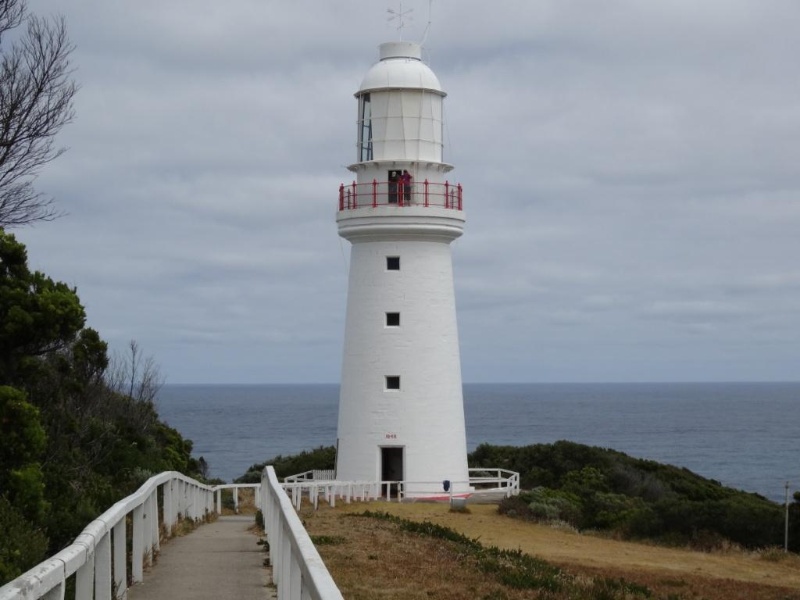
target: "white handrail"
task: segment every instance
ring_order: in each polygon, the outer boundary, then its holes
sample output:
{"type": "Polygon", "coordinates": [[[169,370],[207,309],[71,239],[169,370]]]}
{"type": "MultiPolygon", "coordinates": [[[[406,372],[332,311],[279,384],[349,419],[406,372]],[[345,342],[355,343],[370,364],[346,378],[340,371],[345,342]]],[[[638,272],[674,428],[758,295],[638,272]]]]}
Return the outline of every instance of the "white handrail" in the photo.
{"type": "Polygon", "coordinates": [[[520,476],[518,472],[512,471],[507,469],[490,467],[488,468],[469,468],[470,479],[470,485],[478,485],[495,484],[496,489],[505,489],[507,492],[507,496],[517,495],[520,491],[520,476]]]}
{"type": "Polygon", "coordinates": [[[159,548],[162,526],[168,536],[181,517],[197,520],[214,511],[213,489],[177,472],[164,472],[149,479],[134,493],[115,504],[86,527],[70,546],[0,588],[0,600],[37,600],[43,598],[64,598],[67,578],[75,575],[75,600],[108,600],[127,597],[128,579],[126,563],[126,519],[130,514],[132,519],[132,534],[131,581],[137,583],[143,580],[144,566],[152,564],[154,554],[159,548]],[[163,518],[159,523],[159,489],[163,508],[163,518]]]}
{"type": "MultiPolygon", "coordinates": [[[[270,547],[273,581],[278,585],[278,598],[300,598],[312,600],[341,600],[342,596],[295,511],[292,500],[299,506],[303,491],[307,491],[316,508],[320,493],[333,506],[338,496],[346,500],[366,500],[389,495],[391,485],[398,485],[398,501],[405,495],[404,486],[410,483],[416,485],[427,482],[340,482],[327,479],[329,472],[316,472],[326,478],[316,481],[303,477],[295,484],[280,484],[272,466],[263,470],[261,484],[228,484],[212,487],[200,483],[178,472],[165,472],[150,478],[133,494],[118,502],[87,526],[71,545],[52,557],[0,588],[0,600],[34,600],[64,597],[67,577],[75,576],[75,600],[107,600],[127,598],[128,578],[126,561],[127,533],[126,521],[130,515],[132,523],[132,549],[130,581],[137,583],[143,581],[144,567],[152,564],[154,553],[159,551],[161,532],[169,536],[180,517],[198,520],[219,509],[221,489],[234,489],[234,505],[238,504],[238,488],[255,488],[257,506],[261,508],[270,547]],[[159,519],[159,497],[163,508],[163,518],[159,519]]],[[[496,484],[495,490],[503,490],[508,496],[519,492],[519,473],[493,468],[489,469],[470,469],[470,473],[484,473],[488,475],[470,477],[469,484],[496,484]]]]}
{"type": "Polygon", "coordinates": [[[220,484],[213,487],[216,499],[216,512],[221,515],[222,513],[222,490],[231,489],[234,506],[234,512],[238,514],[239,510],[239,496],[238,491],[241,489],[253,489],[255,494],[254,505],[260,508],[261,504],[259,497],[261,486],[261,484],[220,484]]]}
{"type": "Polygon", "coordinates": [[[464,498],[489,494],[496,498],[499,494],[509,498],[520,493],[519,473],[501,468],[469,468],[469,481],[450,481],[446,491],[442,482],[420,481],[341,481],[326,479],[319,480],[312,477],[310,471],[293,476],[286,477],[282,486],[290,496],[296,510],[300,509],[303,496],[306,495],[313,506],[317,509],[319,497],[323,498],[334,507],[337,499],[342,499],[348,504],[353,500],[367,501],[382,498],[388,500],[395,499],[400,502],[407,499],[424,500],[450,500],[455,497],[464,498]]]}
{"type": "Polygon", "coordinates": [[[278,598],[284,599],[335,600],[343,600],[343,598],[293,507],[292,503],[276,477],[273,467],[267,465],[262,474],[261,495],[264,523],[268,539],[273,581],[277,586],[278,598]]]}
{"type": "Polygon", "coordinates": [[[335,469],[323,470],[313,469],[315,470],[309,470],[305,472],[293,475],[287,476],[284,479],[284,483],[294,483],[315,480],[335,480],[335,469]]]}

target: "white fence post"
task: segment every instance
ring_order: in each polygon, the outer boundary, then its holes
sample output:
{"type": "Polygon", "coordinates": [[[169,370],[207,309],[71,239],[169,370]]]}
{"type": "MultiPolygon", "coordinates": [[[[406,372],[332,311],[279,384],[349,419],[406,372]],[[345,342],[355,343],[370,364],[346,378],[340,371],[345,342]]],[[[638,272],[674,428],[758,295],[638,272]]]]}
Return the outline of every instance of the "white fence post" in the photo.
{"type": "Polygon", "coordinates": [[[158,488],[156,487],[153,491],[150,497],[150,509],[149,507],[151,518],[151,565],[154,560],[154,554],[160,550],[160,527],[158,505],[158,488]]]}
{"type": "Polygon", "coordinates": [[[76,540],[76,544],[80,544],[84,549],[86,559],[83,565],[79,567],[76,573],[76,591],[75,595],[77,600],[92,600],[94,593],[94,571],[96,555],[95,541],[93,537],[85,534],[83,534],[76,540]]]}
{"type": "Polygon", "coordinates": [[[127,554],[126,541],[126,519],[121,519],[113,528],[113,573],[115,585],[116,598],[122,600],[127,597],[127,571],[126,558],[127,554]]]}
{"type": "Polygon", "coordinates": [[[64,582],[60,582],[57,586],[53,588],[43,596],[44,600],[64,600],[65,596],[65,587],[64,582]]]}
{"type": "Polygon", "coordinates": [[[97,544],[95,552],[95,600],[112,600],[112,576],[110,532],[106,530],[104,534],[97,544]]]}
{"type": "Polygon", "coordinates": [[[175,516],[172,498],[172,480],[168,481],[162,487],[163,520],[165,528],[165,535],[170,538],[174,532],[172,530],[175,523],[175,516]]]}
{"type": "Polygon", "coordinates": [[[132,551],[131,562],[132,580],[134,584],[143,581],[144,540],[144,532],[143,521],[144,507],[140,505],[133,509],[132,530],[132,551]]]}

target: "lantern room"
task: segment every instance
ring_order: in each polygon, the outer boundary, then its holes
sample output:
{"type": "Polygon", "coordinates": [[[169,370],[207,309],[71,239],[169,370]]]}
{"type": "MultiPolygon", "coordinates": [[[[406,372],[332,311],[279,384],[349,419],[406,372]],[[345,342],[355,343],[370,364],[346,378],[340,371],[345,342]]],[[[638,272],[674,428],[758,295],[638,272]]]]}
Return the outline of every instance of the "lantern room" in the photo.
{"type": "Polygon", "coordinates": [[[391,42],[380,45],[380,59],[366,74],[356,95],[358,102],[358,128],[357,159],[358,163],[381,161],[441,162],[443,142],[443,99],[446,95],[442,90],[438,79],[431,69],[422,61],[420,45],[409,42],[391,42]]]}

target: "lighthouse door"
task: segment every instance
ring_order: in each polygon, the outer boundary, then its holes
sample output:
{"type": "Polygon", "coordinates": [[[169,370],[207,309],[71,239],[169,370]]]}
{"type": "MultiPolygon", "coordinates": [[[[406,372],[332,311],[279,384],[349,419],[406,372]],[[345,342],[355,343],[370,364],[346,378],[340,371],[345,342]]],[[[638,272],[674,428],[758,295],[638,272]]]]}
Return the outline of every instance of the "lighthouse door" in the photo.
{"type": "MultiPolygon", "coordinates": [[[[385,482],[397,482],[403,481],[403,447],[381,447],[381,480],[385,482]]],[[[396,496],[397,492],[397,483],[390,484],[390,496],[396,496]]]]}

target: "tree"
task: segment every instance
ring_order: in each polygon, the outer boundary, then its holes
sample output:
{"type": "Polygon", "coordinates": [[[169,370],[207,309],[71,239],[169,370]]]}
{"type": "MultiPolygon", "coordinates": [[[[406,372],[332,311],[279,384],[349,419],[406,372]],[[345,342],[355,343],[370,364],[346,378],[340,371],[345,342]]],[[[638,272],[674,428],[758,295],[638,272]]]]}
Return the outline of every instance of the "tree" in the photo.
{"type": "Polygon", "coordinates": [[[141,403],[153,404],[164,381],[157,364],[152,356],[144,357],[136,340],[131,340],[128,345],[127,352],[123,354],[115,353],[111,360],[106,378],[106,383],[111,390],[141,403]]]}
{"type": "MultiPolygon", "coordinates": [[[[75,289],[28,268],[26,247],[0,227],[0,585],[37,564],[48,550],[53,554],[66,545],[91,521],[118,500],[136,490],[150,475],[170,469],[196,476],[201,465],[191,457],[192,443],[159,419],[153,403],[162,380],[157,365],[132,340],[126,353],[110,362],[107,345],[95,330],[84,327],[86,316],[75,289]]],[[[6,5],[0,0],[0,21],[6,5]]]]}
{"type": "Polygon", "coordinates": [[[46,445],[45,432],[40,422],[38,409],[28,403],[24,393],[8,386],[0,386],[0,433],[4,442],[0,448],[0,494],[12,502],[22,515],[33,522],[41,519],[45,510],[43,477],[39,461],[46,445]]]}
{"type": "Polygon", "coordinates": [[[0,385],[16,385],[37,358],[69,346],[83,327],[85,320],[85,312],[74,289],[63,283],[54,281],[40,272],[31,272],[27,265],[27,253],[24,245],[16,241],[15,237],[0,229],[0,385]]]}
{"type": "Polygon", "coordinates": [[[8,386],[0,386],[0,478],[0,578],[0,585],[24,572],[45,558],[47,549],[47,538],[38,527],[48,507],[44,499],[44,484],[40,461],[46,442],[45,432],[40,422],[38,409],[28,403],[24,393],[8,386]]]}
{"type": "Polygon", "coordinates": [[[79,86],[71,79],[70,55],[74,47],[69,41],[63,17],[43,18],[27,14],[26,0],[0,0],[0,227],[18,226],[44,220],[51,220],[57,216],[52,199],[34,190],[33,182],[41,167],[61,155],[65,149],[54,146],[54,138],[64,125],[70,122],[74,115],[72,100],[79,86]],[[9,33],[24,23],[27,29],[8,44],[9,33]]]}

